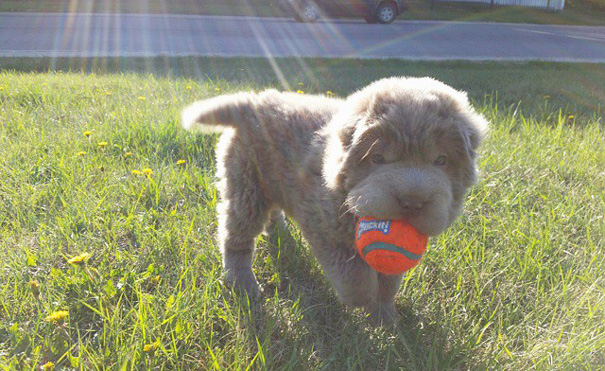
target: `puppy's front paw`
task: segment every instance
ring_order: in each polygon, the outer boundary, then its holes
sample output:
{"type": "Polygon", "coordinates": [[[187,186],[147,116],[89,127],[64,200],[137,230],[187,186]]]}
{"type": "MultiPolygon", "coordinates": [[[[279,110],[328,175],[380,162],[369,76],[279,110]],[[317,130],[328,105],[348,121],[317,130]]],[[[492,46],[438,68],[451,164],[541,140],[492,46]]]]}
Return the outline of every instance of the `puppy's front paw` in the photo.
{"type": "Polygon", "coordinates": [[[396,323],[398,316],[395,307],[393,303],[388,304],[384,303],[380,303],[369,309],[369,318],[372,323],[377,326],[383,326],[387,327],[392,326],[396,323]]]}
{"type": "Polygon", "coordinates": [[[249,297],[256,297],[260,295],[260,290],[259,285],[251,269],[238,269],[240,270],[232,269],[226,269],[224,277],[224,281],[225,285],[232,287],[237,290],[239,290],[247,293],[249,297]]]}
{"type": "Polygon", "coordinates": [[[226,285],[245,292],[251,297],[260,295],[259,285],[252,270],[252,258],[253,254],[251,250],[226,250],[223,255],[224,271],[224,283],[226,285]]]}

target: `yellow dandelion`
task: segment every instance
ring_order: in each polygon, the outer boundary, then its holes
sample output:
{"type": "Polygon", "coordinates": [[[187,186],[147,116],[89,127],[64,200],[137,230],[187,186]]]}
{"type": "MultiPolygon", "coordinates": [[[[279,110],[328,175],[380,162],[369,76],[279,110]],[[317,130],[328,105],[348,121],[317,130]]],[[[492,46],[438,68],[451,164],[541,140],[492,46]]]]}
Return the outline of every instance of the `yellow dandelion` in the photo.
{"type": "Polygon", "coordinates": [[[142,175],[143,173],[142,171],[138,170],[133,170],[130,172],[134,175],[142,175]]]}
{"type": "Polygon", "coordinates": [[[297,93],[300,94],[304,94],[304,91],[300,90],[298,90],[297,93]]]}
{"type": "Polygon", "coordinates": [[[186,164],[187,161],[184,159],[180,159],[176,162],[178,166],[179,165],[183,165],[186,164]]]}
{"type": "Polygon", "coordinates": [[[143,351],[147,353],[153,353],[159,348],[160,344],[159,340],[149,344],[145,344],[143,348],[143,351]]]}
{"type": "Polygon", "coordinates": [[[81,254],[76,256],[69,259],[68,262],[69,264],[76,265],[81,265],[85,264],[87,260],[91,257],[91,254],[87,253],[83,253],[81,254]]]}
{"type": "Polygon", "coordinates": [[[124,155],[124,157],[131,157],[132,155],[132,153],[128,151],[129,152],[125,152],[124,155]]]}
{"type": "Polygon", "coordinates": [[[146,97],[142,96],[139,96],[138,99],[139,100],[143,101],[146,100],[146,97]]]}
{"type": "Polygon", "coordinates": [[[90,137],[92,133],[91,131],[84,131],[83,134],[85,137],[90,137]]]}
{"type": "Polygon", "coordinates": [[[85,151],[79,151],[81,152],[77,152],[77,156],[83,156],[87,154],[87,152],[85,151]]]}
{"type": "Polygon", "coordinates": [[[54,369],[54,363],[49,361],[50,362],[48,362],[41,366],[41,369],[45,371],[52,370],[54,369]]]}
{"type": "Polygon", "coordinates": [[[149,176],[153,174],[153,170],[150,168],[145,168],[141,171],[146,175],[149,176]]]}
{"type": "Polygon", "coordinates": [[[45,318],[45,321],[55,323],[53,324],[58,324],[62,323],[69,314],[68,311],[55,311],[45,318]]]}
{"type": "Polygon", "coordinates": [[[39,298],[40,294],[40,286],[38,281],[36,280],[31,280],[29,283],[31,291],[35,298],[39,298]]]}
{"type": "Polygon", "coordinates": [[[108,145],[108,142],[99,142],[98,145],[100,147],[104,147],[108,145]]]}
{"type": "Polygon", "coordinates": [[[42,86],[47,86],[47,83],[42,83],[42,86]]]}
{"type": "Polygon", "coordinates": [[[193,88],[189,85],[187,85],[186,88],[187,90],[191,90],[193,88]]]}
{"type": "Polygon", "coordinates": [[[574,119],[575,116],[573,115],[568,115],[568,119],[571,119],[569,120],[574,119]]]}

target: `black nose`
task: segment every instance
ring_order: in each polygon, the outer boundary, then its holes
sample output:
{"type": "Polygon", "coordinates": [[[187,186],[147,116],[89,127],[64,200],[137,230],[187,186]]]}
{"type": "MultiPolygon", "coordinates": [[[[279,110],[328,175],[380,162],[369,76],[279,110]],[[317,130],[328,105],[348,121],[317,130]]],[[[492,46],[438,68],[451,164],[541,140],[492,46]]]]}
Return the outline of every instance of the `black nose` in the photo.
{"type": "Polygon", "coordinates": [[[398,200],[399,204],[403,211],[405,217],[410,217],[415,216],[421,212],[425,206],[427,202],[419,198],[415,197],[400,197],[398,200]]]}

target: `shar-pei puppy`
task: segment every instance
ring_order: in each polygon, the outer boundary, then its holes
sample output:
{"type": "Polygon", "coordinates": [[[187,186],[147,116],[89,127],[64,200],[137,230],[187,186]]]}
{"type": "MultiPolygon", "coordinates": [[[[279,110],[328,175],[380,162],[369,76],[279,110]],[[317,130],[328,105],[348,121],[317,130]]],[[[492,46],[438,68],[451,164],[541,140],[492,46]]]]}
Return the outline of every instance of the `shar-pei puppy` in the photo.
{"type": "Polygon", "coordinates": [[[387,78],[375,82],[344,99],[305,95],[269,90],[258,93],[245,92],[217,97],[195,103],[183,111],[183,126],[188,129],[222,128],[223,132],[216,150],[220,195],[222,199],[218,212],[220,245],[222,249],[225,281],[252,294],[258,292],[258,284],[252,269],[254,241],[272,217],[282,212],[296,222],[342,302],[352,307],[364,307],[377,321],[390,322],[395,318],[394,298],[403,275],[384,275],[375,271],[356,253],[354,245],[355,222],[358,216],[406,220],[425,235],[436,236],[450,226],[460,212],[466,192],[476,179],[476,152],[487,126],[486,120],[472,109],[465,94],[431,78],[387,78]]]}

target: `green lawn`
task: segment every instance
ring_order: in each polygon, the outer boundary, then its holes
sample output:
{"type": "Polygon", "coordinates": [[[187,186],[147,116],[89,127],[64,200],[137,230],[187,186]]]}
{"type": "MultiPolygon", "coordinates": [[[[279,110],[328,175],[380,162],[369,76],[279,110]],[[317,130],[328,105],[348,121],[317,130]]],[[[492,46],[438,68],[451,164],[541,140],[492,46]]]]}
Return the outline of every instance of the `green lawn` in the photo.
{"type": "MultiPolygon", "coordinates": [[[[0,4],[0,11],[37,12],[94,12],[117,13],[156,13],[218,15],[288,16],[279,7],[279,0],[235,0],[213,1],[185,0],[130,0],[126,1],[114,0],[80,0],[76,1],[60,0],[2,0],[0,4]]],[[[501,22],[522,23],[605,26],[605,11],[602,0],[581,0],[567,1],[564,11],[558,12],[522,7],[497,7],[490,11],[483,5],[456,3],[438,3],[431,11],[431,0],[408,0],[409,9],[399,18],[403,20],[444,20],[501,22]],[[600,11],[594,4],[601,3],[600,11]]]]}
{"type": "Polygon", "coordinates": [[[431,0],[409,0],[410,11],[405,13],[399,18],[405,20],[433,20],[456,21],[473,21],[519,23],[542,24],[574,25],[605,26],[605,9],[598,10],[590,2],[581,0],[567,1],[564,10],[560,12],[554,12],[541,9],[525,7],[512,7],[508,6],[496,7],[490,12],[485,5],[457,3],[437,3],[433,10],[431,10],[431,0]]]}
{"type": "Polygon", "coordinates": [[[174,79],[210,80],[233,89],[274,86],[282,89],[315,93],[324,93],[328,90],[338,95],[343,96],[377,79],[390,76],[431,76],[444,81],[459,89],[467,91],[470,97],[480,104],[496,99],[500,107],[519,107],[525,111],[540,116],[542,120],[557,114],[559,109],[565,114],[580,115],[597,118],[604,114],[605,92],[605,64],[552,63],[532,62],[509,63],[456,61],[452,62],[441,62],[384,60],[314,59],[274,58],[271,62],[261,58],[214,58],[192,57],[176,58],[158,57],[154,58],[0,58],[0,69],[24,72],[73,71],[100,74],[118,74],[125,72],[148,74],[174,79]]]}
{"type": "Polygon", "coordinates": [[[153,13],[214,15],[269,16],[284,16],[283,12],[279,9],[278,0],[234,0],[212,1],[189,0],[84,0],[3,0],[0,6],[0,11],[39,12],[89,12],[120,13],[153,13]]]}
{"type": "Polygon", "coordinates": [[[0,60],[0,255],[0,364],[6,369],[39,369],[50,361],[59,367],[82,369],[311,369],[343,370],[406,369],[599,369],[605,367],[605,219],[605,134],[602,110],[605,81],[605,65],[383,62],[369,61],[277,60],[283,74],[282,84],[268,63],[258,60],[200,59],[112,60],[97,64],[82,60],[53,61],[58,65],[89,72],[18,72],[5,69],[16,64],[24,70],[46,69],[49,61],[0,60]],[[265,291],[260,301],[250,303],[221,286],[220,257],[214,237],[216,228],[213,147],[217,137],[192,135],[179,128],[180,109],[194,100],[243,89],[260,89],[288,84],[292,90],[344,95],[385,74],[433,75],[459,88],[468,89],[476,107],[491,121],[491,132],[480,154],[481,180],[469,196],[463,216],[446,234],[432,240],[421,265],[407,275],[396,302],[401,317],[395,329],[370,328],[362,313],[341,307],[293,223],[287,233],[258,239],[255,269],[265,291]],[[134,72],[113,73],[119,66],[134,72]]]}

